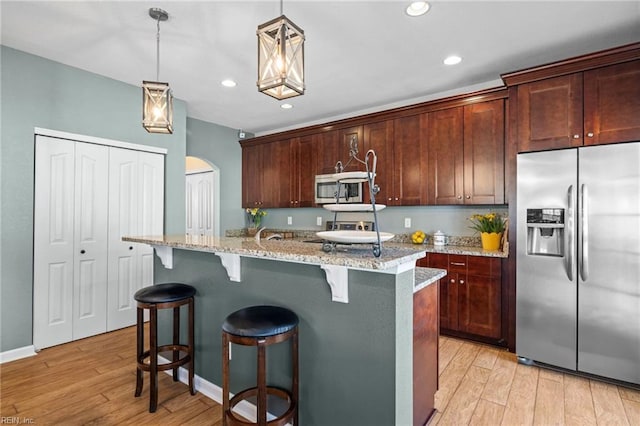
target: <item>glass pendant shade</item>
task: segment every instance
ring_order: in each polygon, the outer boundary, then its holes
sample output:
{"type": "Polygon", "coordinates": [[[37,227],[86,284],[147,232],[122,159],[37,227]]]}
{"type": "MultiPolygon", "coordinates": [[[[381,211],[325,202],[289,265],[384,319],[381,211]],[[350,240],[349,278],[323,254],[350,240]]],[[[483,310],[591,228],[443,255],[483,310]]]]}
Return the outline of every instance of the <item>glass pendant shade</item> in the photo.
{"type": "Polygon", "coordinates": [[[173,133],[172,122],[173,124],[173,97],[168,83],[148,81],[143,81],[142,90],[143,88],[143,127],[150,133],[158,133],[169,134],[173,133]]]}
{"type": "Polygon", "coordinates": [[[284,15],[281,16],[259,26],[257,30],[258,44],[258,78],[257,85],[259,91],[280,100],[304,94],[305,89],[304,78],[304,32],[284,15]]]}

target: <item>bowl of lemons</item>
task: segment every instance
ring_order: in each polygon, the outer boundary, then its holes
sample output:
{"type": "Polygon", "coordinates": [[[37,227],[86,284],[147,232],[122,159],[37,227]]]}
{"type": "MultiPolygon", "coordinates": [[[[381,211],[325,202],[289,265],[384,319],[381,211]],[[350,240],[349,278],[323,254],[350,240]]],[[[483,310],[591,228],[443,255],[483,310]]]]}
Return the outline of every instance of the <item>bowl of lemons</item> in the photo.
{"type": "Polygon", "coordinates": [[[426,235],[423,231],[419,230],[416,230],[411,236],[411,240],[413,244],[423,244],[425,240],[426,236],[426,235]]]}

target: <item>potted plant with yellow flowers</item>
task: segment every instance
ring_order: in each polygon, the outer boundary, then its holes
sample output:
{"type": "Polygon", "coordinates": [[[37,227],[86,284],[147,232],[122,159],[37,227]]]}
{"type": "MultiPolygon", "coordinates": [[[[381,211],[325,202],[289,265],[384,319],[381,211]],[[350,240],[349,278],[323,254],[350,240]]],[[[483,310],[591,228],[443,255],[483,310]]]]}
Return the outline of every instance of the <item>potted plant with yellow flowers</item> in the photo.
{"type": "Polygon", "coordinates": [[[479,232],[480,232],[483,250],[498,250],[500,247],[501,239],[506,227],[506,221],[498,213],[487,213],[485,214],[475,214],[468,219],[472,222],[471,228],[479,232]]]}
{"type": "Polygon", "coordinates": [[[246,212],[248,215],[249,222],[249,226],[247,229],[247,234],[250,236],[255,236],[260,225],[263,217],[267,215],[266,211],[260,208],[246,208],[246,212]]]}

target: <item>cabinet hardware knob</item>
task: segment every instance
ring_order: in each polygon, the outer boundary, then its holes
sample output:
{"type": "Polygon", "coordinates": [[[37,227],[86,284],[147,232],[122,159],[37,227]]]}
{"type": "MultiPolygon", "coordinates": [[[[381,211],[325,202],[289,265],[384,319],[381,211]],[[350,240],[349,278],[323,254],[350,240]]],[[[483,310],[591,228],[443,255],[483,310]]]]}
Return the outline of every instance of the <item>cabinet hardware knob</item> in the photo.
{"type": "Polygon", "coordinates": [[[460,195],[456,197],[458,198],[456,199],[462,199],[462,196],[460,195]]]}
{"type": "Polygon", "coordinates": [[[594,133],[590,132],[586,134],[588,135],[587,136],[591,138],[594,136],[594,133]]]}
{"type": "Polygon", "coordinates": [[[83,248],[80,252],[81,254],[85,254],[86,252],[83,248]]]}
{"type": "Polygon", "coordinates": [[[451,283],[455,283],[455,279],[451,279],[451,283]]]}
{"type": "Polygon", "coordinates": [[[470,199],[470,196],[468,195],[467,194],[466,199],[470,199]]]}
{"type": "Polygon", "coordinates": [[[129,246],[129,250],[133,250],[133,246],[129,246]]]}
{"type": "Polygon", "coordinates": [[[574,134],[573,137],[575,139],[579,139],[580,137],[580,135],[578,134],[574,134]]]}
{"type": "Polygon", "coordinates": [[[464,280],[460,280],[460,284],[464,284],[465,283],[464,280]]]}
{"type": "Polygon", "coordinates": [[[395,201],[398,201],[400,199],[397,197],[395,197],[395,201]]]}

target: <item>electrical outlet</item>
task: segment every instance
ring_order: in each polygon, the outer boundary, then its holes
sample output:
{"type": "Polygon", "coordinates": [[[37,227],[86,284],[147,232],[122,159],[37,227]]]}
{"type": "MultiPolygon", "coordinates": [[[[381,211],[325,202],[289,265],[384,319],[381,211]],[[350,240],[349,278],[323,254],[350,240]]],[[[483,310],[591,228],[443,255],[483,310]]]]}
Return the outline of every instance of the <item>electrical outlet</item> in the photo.
{"type": "Polygon", "coordinates": [[[288,225],[292,225],[293,223],[293,221],[292,216],[288,216],[287,219],[287,223],[288,225]]]}
{"type": "Polygon", "coordinates": [[[407,228],[411,228],[411,218],[405,218],[404,221],[404,227],[407,228]]]}
{"type": "Polygon", "coordinates": [[[323,225],[322,224],[322,217],[317,217],[316,221],[316,225],[319,226],[323,225]]]}

